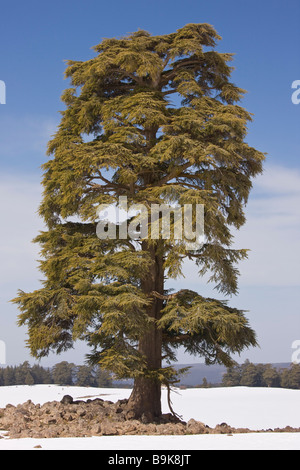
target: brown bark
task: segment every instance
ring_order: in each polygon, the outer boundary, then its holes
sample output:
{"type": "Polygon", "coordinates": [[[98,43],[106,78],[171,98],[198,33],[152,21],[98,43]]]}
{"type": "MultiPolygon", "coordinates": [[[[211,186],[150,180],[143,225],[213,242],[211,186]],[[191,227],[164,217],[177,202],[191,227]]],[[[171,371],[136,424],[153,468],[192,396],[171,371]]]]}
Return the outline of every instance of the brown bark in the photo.
{"type": "MultiPolygon", "coordinates": [[[[158,252],[159,243],[155,246],[151,246],[145,241],[142,245],[143,249],[149,252],[153,261],[153,265],[148,277],[142,281],[141,286],[144,293],[152,298],[152,304],[148,311],[148,315],[154,320],[151,326],[140,339],[139,344],[139,351],[144,357],[146,361],[148,371],[154,372],[161,368],[162,364],[162,334],[161,330],[157,328],[157,321],[161,316],[161,311],[163,304],[163,300],[152,295],[153,290],[163,294],[164,288],[163,254],[158,252]]],[[[129,399],[128,408],[134,418],[139,418],[143,417],[150,421],[155,420],[161,416],[161,383],[156,379],[141,376],[135,379],[133,390],[129,399]]]]}
{"type": "MultiPolygon", "coordinates": [[[[142,250],[147,251],[152,259],[152,266],[150,271],[145,278],[141,279],[141,290],[153,301],[147,312],[153,321],[150,327],[140,338],[138,348],[140,354],[145,358],[147,371],[153,373],[162,367],[162,332],[157,326],[157,322],[161,317],[161,311],[163,304],[163,298],[153,297],[153,291],[163,294],[164,290],[163,248],[163,242],[158,240],[156,243],[149,243],[146,239],[142,243],[142,250]]],[[[161,384],[158,380],[141,375],[135,379],[133,390],[129,399],[128,408],[134,418],[144,418],[148,421],[159,419],[162,413],[161,406],[161,384]]],[[[149,152],[156,142],[157,125],[149,128],[145,128],[145,134],[147,143],[146,152],[149,152]]],[[[157,176],[148,173],[142,175],[145,186],[153,184],[157,176]]]]}

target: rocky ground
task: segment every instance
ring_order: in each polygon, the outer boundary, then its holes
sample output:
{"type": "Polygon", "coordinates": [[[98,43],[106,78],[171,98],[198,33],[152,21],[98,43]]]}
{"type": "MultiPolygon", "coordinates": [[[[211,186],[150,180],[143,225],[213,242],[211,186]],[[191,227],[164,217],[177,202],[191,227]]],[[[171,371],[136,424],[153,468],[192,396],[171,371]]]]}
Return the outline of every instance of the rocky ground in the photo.
{"type": "Polygon", "coordinates": [[[225,434],[272,431],[277,432],[300,432],[300,428],[287,427],[282,429],[277,428],[258,431],[252,431],[247,428],[234,428],[225,423],[220,424],[213,428],[193,419],[185,422],[170,414],[163,415],[159,422],[149,422],[145,419],[137,420],[132,418],[126,408],[127,400],[120,400],[115,403],[100,398],[74,401],[71,396],[66,395],[60,402],[56,401],[48,402],[42,405],[36,404],[29,400],[25,403],[14,406],[9,404],[4,408],[0,409],[0,430],[5,430],[10,438],[23,438],[27,437],[38,438],[69,437],[84,437],[110,435],[174,435],[197,434],[215,434],[220,433],[225,434]]]}

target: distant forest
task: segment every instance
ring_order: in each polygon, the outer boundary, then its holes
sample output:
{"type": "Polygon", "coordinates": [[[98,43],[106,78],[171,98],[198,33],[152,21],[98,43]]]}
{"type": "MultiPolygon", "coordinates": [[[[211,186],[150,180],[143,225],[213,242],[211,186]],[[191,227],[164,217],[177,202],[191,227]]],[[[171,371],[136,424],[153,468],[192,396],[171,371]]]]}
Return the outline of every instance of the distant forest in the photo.
{"type": "Polygon", "coordinates": [[[102,387],[112,387],[112,379],[110,375],[107,371],[101,370],[99,366],[94,366],[76,365],[67,361],[63,361],[55,365],[51,368],[45,368],[39,365],[35,365],[31,366],[28,361],[18,366],[7,366],[0,369],[0,386],[21,385],[47,384],[68,385],[102,387]]]}
{"type": "Polygon", "coordinates": [[[244,364],[235,366],[231,368],[227,368],[227,372],[223,375],[221,386],[238,386],[261,387],[276,387],[296,389],[300,389],[300,364],[293,363],[289,367],[280,369],[269,364],[254,364],[246,360],[244,364]]]}
{"type": "MultiPolygon", "coordinates": [[[[50,368],[45,368],[39,365],[30,365],[27,361],[18,366],[7,366],[0,369],[0,386],[21,385],[49,384],[100,387],[111,387],[116,385],[110,373],[97,366],[76,365],[65,361],[59,363],[50,368]]],[[[247,360],[245,363],[227,369],[222,378],[222,382],[217,384],[210,383],[204,378],[202,384],[196,386],[205,388],[212,387],[229,387],[238,386],[261,387],[277,387],[295,389],[300,389],[300,364],[291,364],[289,367],[281,368],[276,367],[271,364],[253,364],[247,360]]],[[[127,387],[131,385],[125,381],[124,383],[118,381],[117,386],[127,387]]]]}

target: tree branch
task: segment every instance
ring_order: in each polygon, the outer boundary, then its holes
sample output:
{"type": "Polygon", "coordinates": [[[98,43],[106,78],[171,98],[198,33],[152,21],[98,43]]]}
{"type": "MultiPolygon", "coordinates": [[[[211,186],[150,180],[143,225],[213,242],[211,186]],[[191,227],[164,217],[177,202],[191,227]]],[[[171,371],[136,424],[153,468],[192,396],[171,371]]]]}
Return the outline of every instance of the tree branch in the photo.
{"type": "Polygon", "coordinates": [[[177,292],[172,294],[166,294],[168,295],[161,294],[156,291],[152,291],[152,295],[157,298],[164,300],[169,300],[176,297],[180,294],[186,293],[191,291],[188,289],[182,289],[177,292]]]}
{"type": "Polygon", "coordinates": [[[157,182],[156,187],[157,185],[159,186],[164,184],[176,177],[180,177],[180,173],[194,164],[189,161],[184,164],[180,166],[175,168],[173,171],[157,182]]]}

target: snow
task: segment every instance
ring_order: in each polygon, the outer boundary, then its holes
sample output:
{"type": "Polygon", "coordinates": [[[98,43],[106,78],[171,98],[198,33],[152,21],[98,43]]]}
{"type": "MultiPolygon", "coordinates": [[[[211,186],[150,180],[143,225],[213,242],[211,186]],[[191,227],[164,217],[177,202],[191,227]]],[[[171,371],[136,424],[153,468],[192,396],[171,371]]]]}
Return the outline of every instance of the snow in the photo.
{"type": "MultiPolygon", "coordinates": [[[[187,422],[191,417],[213,427],[223,422],[235,427],[246,427],[252,430],[282,428],[288,425],[294,427],[300,427],[300,390],[273,388],[227,387],[223,388],[209,388],[175,389],[171,395],[172,405],[175,411],[187,422]]],[[[0,450],[30,450],[39,445],[44,450],[74,449],[101,450],[202,450],[236,450],[240,449],[249,450],[300,450],[300,433],[284,433],[266,432],[264,433],[254,433],[226,435],[149,436],[102,436],[82,438],[22,439],[0,439],[0,450]]],[[[29,399],[33,402],[42,404],[48,401],[59,400],[68,393],[75,399],[83,399],[99,397],[113,401],[124,398],[128,398],[131,393],[130,389],[80,387],[65,387],[54,385],[34,385],[32,386],[20,386],[0,387],[0,408],[4,408],[9,403],[13,405],[23,403],[29,399]]],[[[167,403],[166,390],[162,390],[163,413],[169,411],[167,403]]]]}

